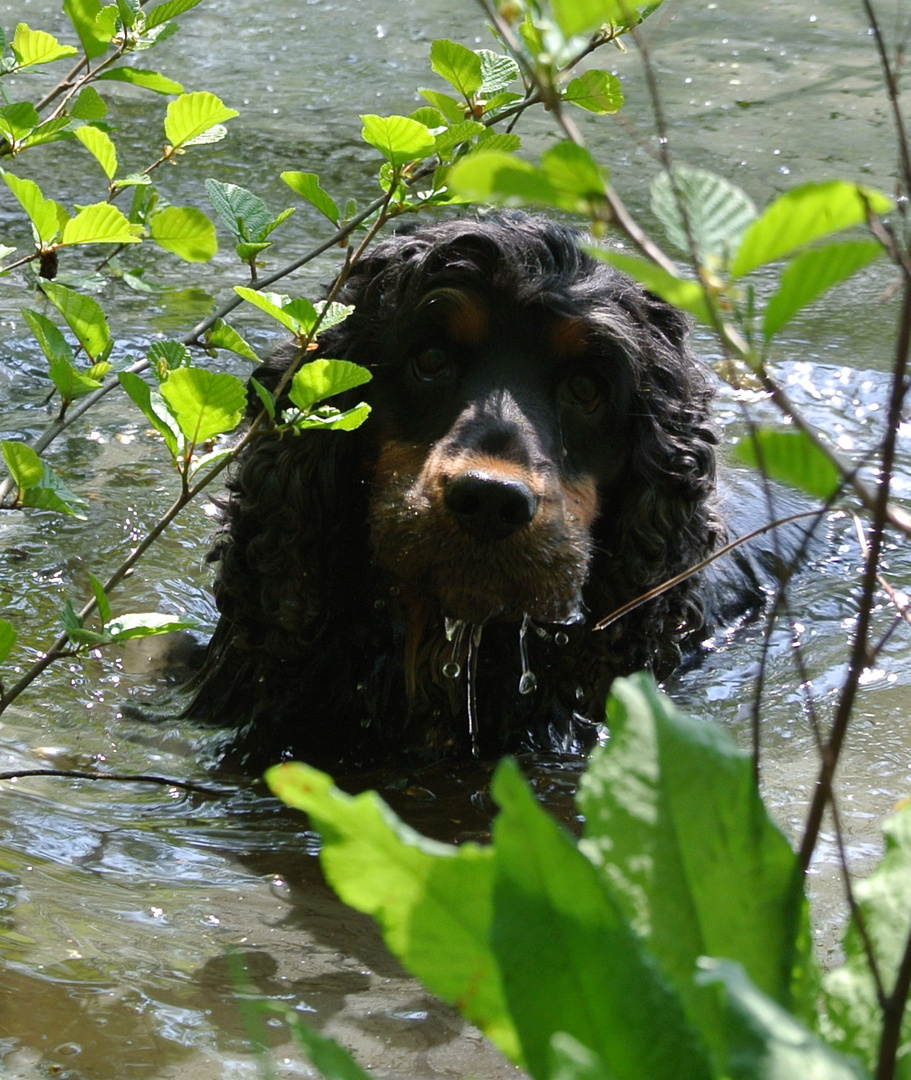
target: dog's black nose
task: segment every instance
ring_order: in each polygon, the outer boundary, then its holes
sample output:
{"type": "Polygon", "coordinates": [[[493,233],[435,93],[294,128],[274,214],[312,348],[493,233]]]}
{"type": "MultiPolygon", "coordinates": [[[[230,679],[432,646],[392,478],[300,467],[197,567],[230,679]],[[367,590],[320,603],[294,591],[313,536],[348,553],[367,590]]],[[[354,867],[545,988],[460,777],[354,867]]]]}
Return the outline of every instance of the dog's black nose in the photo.
{"type": "Polygon", "coordinates": [[[529,487],[520,480],[489,475],[483,472],[469,471],[454,478],[446,486],[444,496],[445,505],[464,531],[477,539],[486,541],[503,539],[531,522],[535,514],[537,499],[529,487]]]}

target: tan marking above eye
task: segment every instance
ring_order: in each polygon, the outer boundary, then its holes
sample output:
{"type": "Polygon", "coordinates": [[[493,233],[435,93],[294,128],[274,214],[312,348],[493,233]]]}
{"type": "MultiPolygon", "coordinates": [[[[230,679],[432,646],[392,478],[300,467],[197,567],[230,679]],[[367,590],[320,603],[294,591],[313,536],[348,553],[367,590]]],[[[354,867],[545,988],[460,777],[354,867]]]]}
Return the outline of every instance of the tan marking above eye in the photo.
{"type": "Polygon", "coordinates": [[[553,352],[558,359],[567,360],[577,359],[585,354],[589,344],[588,335],[588,329],[584,321],[578,318],[561,318],[552,327],[550,337],[550,344],[553,352]]]}

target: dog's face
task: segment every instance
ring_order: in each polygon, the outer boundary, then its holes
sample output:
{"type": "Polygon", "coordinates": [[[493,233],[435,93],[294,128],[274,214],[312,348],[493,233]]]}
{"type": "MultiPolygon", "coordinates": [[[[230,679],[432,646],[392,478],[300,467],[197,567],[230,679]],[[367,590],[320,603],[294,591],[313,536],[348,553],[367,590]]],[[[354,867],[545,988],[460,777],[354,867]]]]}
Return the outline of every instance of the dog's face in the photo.
{"type": "Polygon", "coordinates": [[[479,282],[430,287],[396,335],[394,359],[376,364],[371,396],[378,451],[373,478],[370,524],[374,555],[394,581],[412,595],[435,599],[443,616],[479,625],[493,619],[569,622],[581,616],[582,595],[593,553],[592,526],[623,467],[633,377],[618,348],[608,356],[596,323],[578,314],[562,314],[544,301],[522,302],[508,291],[479,282]]]}

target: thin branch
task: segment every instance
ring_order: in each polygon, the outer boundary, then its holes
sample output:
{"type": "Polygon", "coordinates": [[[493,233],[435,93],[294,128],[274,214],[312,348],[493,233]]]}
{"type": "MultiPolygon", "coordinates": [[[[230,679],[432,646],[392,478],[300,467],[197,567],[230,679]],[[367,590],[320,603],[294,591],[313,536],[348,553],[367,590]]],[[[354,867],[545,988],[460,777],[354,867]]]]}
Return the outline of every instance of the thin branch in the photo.
{"type": "Polygon", "coordinates": [[[63,769],[20,769],[0,773],[0,781],[14,781],[29,777],[53,777],[124,783],[142,783],[155,784],[180,789],[188,793],[204,795],[210,797],[221,797],[235,789],[231,788],[215,788],[191,781],[179,780],[152,774],[126,774],[95,771],[63,769]]]}

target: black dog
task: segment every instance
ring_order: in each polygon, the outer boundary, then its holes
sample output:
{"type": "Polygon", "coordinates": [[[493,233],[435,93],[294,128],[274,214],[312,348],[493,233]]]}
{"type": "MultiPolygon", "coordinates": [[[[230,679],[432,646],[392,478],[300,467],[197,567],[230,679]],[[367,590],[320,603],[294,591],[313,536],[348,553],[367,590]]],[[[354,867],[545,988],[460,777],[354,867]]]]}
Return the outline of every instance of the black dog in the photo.
{"type": "MultiPolygon", "coordinates": [[[[356,307],[347,321],[321,335],[317,355],[349,359],[370,368],[374,379],[350,398],[370,402],[373,414],[359,431],[258,436],[237,466],[212,559],[218,566],[215,594],[221,614],[189,713],[243,727],[240,756],[258,764],[289,752],[312,761],[353,764],[406,752],[426,760],[472,752],[488,756],[508,750],[584,748],[592,743],[612,678],[644,667],[665,674],[702,630],[705,612],[698,578],[691,578],[597,633],[591,627],[625,602],[697,563],[718,548],[724,533],[714,505],[716,434],[709,417],[711,386],[689,349],[683,315],[580,249],[574,232],[539,218],[508,214],[439,223],[382,241],[354,268],[340,299],[356,307]]],[[[285,348],[257,376],[274,383],[293,353],[285,348]]]]}

